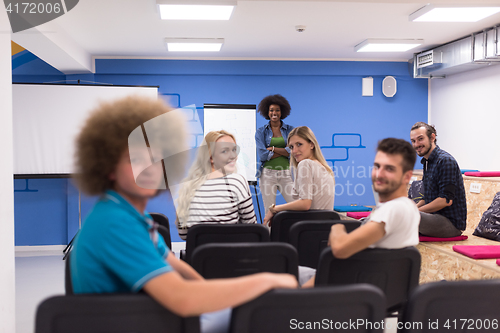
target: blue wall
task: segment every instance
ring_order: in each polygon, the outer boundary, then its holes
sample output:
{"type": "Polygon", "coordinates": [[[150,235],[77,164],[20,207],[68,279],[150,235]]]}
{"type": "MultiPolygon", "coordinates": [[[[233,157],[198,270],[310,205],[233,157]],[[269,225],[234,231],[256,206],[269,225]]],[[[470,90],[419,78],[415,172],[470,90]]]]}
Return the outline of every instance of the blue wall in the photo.
{"type": "MultiPolygon", "coordinates": [[[[292,107],[292,114],[286,119],[286,123],[296,126],[305,125],[310,127],[315,133],[321,146],[334,148],[323,148],[324,156],[332,162],[336,176],[336,194],[335,205],[370,205],[374,203],[371,189],[370,170],[373,160],[377,141],[388,136],[409,139],[409,129],[416,121],[427,121],[427,80],[410,78],[407,63],[391,62],[263,61],[130,60],[96,59],[96,73],[91,75],[67,75],[66,80],[81,80],[122,85],[148,85],[159,86],[159,93],[174,106],[184,106],[194,104],[200,108],[205,103],[244,104],[257,104],[266,95],[280,93],[288,99],[292,107]],[[382,81],[386,75],[393,75],[397,81],[397,93],[392,99],[382,95],[382,81]],[[361,97],[362,77],[372,76],[374,80],[374,97],[361,97]],[[334,143],[331,138],[336,134],[334,143]]],[[[37,182],[33,180],[29,183],[40,192],[16,192],[16,245],[65,244],[78,228],[78,210],[74,211],[78,206],[78,194],[67,180],[46,180],[37,182]],[[48,227],[36,231],[29,220],[36,213],[38,224],[48,227]],[[45,215],[43,206],[51,212],[45,215]]],[[[173,224],[175,213],[170,196],[165,193],[149,202],[148,210],[165,213],[173,224]]],[[[13,80],[35,82],[37,73],[23,72],[21,76],[14,70],[13,80]]],[[[82,198],[82,211],[88,211],[96,198],[82,198]]],[[[267,123],[264,118],[257,116],[257,128],[267,123]]],[[[24,180],[16,180],[16,189],[24,186],[24,180]]],[[[40,77],[40,83],[49,75],[57,73],[43,73],[40,77]]],[[[172,225],[173,241],[179,240],[172,225]]],[[[201,120],[204,110],[198,109],[201,120]]],[[[279,196],[278,203],[284,203],[283,199],[279,196]]]]}

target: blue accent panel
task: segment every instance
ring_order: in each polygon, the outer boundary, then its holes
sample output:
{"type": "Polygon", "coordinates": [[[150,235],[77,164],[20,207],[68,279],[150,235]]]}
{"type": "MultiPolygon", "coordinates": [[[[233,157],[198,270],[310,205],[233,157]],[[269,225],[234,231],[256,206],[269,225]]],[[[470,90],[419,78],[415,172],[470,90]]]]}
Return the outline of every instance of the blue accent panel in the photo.
{"type": "MultiPolygon", "coordinates": [[[[67,244],[67,231],[66,222],[67,212],[66,199],[67,195],[66,191],[67,179],[30,179],[30,188],[38,190],[38,192],[14,192],[14,199],[15,229],[15,246],[56,245],[67,244]]],[[[14,182],[14,190],[25,189],[25,181],[17,178],[14,182]]]]}
{"type": "Polygon", "coordinates": [[[26,50],[24,50],[12,56],[12,69],[13,71],[19,67],[28,63],[34,60],[38,59],[35,55],[30,52],[26,50]]]}
{"type": "Polygon", "coordinates": [[[67,231],[66,240],[67,240],[66,244],[68,244],[74,236],[75,236],[79,229],[79,193],[77,188],[73,184],[71,180],[67,180],[67,231]]]}
{"type": "Polygon", "coordinates": [[[13,75],[12,78],[12,82],[15,83],[64,83],[66,79],[66,75],[52,75],[54,76],[48,75],[13,75]]]}
{"type": "Polygon", "coordinates": [[[64,76],[64,74],[58,70],[37,57],[29,51],[25,50],[18,53],[12,57],[12,75],[60,75],[64,76]]]}
{"type": "Polygon", "coordinates": [[[94,206],[97,202],[99,200],[100,196],[88,196],[82,193],[81,194],[81,223],[83,227],[83,225],[88,214],[90,213],[94,206]]]}
{"type": "Polygon", "coordinates": [[[168,75],[229,75],[233,76],[242,75],[283,75],[287,76],[291,75],[350,76],[356,75],[360,76],[384,76],[391,75],[396,77],[409,75],[407,62],[361,62],[339,61],[271,61],[249,60],[165,60],[137,59],[96,59],[96,73],[103,74],[168,75]]]}
{"type": "Polygon", "coordinates": [[[21,189],[15,189],[14,192],[39,192],[37,191],[39,190],[30,188],[29,183],[30,179],[24,179],[25,184],[25,188],[21,189]]]}
{"type": "Polygon", "coordinates": [[[79,230],[80,226],[80,217],[81,219],[81,226],[83,226],[86,217],[90,212],[93,207],[98,200],[100,196],[88,196],[80,192],[75,185],[72,180],[68,180],[67,191],[67,208],[68,212],[67,217],[67,242],[69,243],[79,230]],[[79,210],[81,216],[79,216],[79,210]]]}
{"type": "Polygon", "coordinates": [[[329,158],[325,156],[326,161],[331,163],[333,169],[335,165],[335,161],[347,161],[349,158],[349,149],[366,148],[366,147],[362,145],[362,138],[360,134],[356,133],[336,133],[332,135],[332,146],[321,146],[321,149],[329,150],[330,149],[334,149],[336,150],[340,148],[345,150],[345,158],[329,158]],[[336,137],[341,139],[336,139],[336,137]]]}

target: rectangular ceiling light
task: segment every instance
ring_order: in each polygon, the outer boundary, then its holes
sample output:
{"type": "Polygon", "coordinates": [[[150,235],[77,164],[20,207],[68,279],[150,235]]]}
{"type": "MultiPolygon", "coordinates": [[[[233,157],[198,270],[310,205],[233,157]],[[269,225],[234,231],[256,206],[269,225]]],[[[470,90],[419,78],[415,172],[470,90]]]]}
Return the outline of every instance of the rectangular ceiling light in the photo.
{"type": "Polygon", "coordinates": [[[416,22],[476,22],[494,14],[500,12],[500,7],[473,6],[475,5],[468,6],[466,5],[453,6],[455,7],[444,5],[428,5],[423,7],[410,15],[408,20],[416,22]]]}
{"type": "Polygon", "coordinates": [[[358,52],[404,52],[423,44],[425,42],[421,39],[368,39],[355,46],[355,51],[358,52]]]}
{"type": "Polygon", "coordinates": [[[236,1],[203,1],[205,2],[196,1],[185,4],[190,1],[184,1],[184,4],[180,4],[180,0],[175,1],[167,0],[157,0],[161,19],[168,20],[229,20],[230,17],[236,4],[236,1]]]}
{"type": "Polygon", "coordinates": [[[224,38],[203,38],[199,39],[191,38],[166,38],[165,43],[169,52],[216,52],[220,51],[222,46],[224,42],[224,38]]]}

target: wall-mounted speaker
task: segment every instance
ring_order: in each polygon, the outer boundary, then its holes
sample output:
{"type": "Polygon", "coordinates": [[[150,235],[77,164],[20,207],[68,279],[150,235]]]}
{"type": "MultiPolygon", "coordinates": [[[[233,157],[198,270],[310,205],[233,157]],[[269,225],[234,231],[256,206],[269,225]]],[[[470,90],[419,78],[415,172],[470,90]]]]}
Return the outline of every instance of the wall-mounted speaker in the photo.
{"type": "Polygon", "coordinates": [[[382,84],[383,85],[382,88],[383,94],[387,97],[392,97],[396,94],[397,90],[397,84],[396,79],[392,76],[386,76],[383,81],[382,84]]]}

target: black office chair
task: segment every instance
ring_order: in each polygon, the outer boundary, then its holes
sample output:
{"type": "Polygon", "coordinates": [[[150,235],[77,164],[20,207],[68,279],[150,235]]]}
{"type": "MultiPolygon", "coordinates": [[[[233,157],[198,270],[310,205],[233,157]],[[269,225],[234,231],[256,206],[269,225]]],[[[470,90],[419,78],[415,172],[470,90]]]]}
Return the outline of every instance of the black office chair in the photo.
{"type": "Polygon", "coordinates": [[[87,333],[91,332],[136,333],[154,333],[177,332],[196,333],[200,332],[199,317],[183,318],[172,313],[145,294],[123,294],[107,295],[88,295],[54,296],[43,301],[38,307],[36,315],[35,333],[87,333]]]}
{"type": "Polygon", "coordinates": [[[383,332],[381,323],[385,316],[385,297],[379,288],[366,284],[338,287],[327,287],[304,289],[276,289],[261,296],[254,300],[233,309],[231,321],[231,333],[271,333],[295,331],[330,331],[340,332],[345,331],[362,333],[363,332],[383,332]],[[352,322],[356,324],[353,330],[349,329],[352,322]],[[376,324],[370,326],[366,323],[376,324]],[[312,326],[307,330],[308,324],[312,326]]]}
{"type": "Polygon", "coordinates": [[[335,224],[341,223],[345,225],[347,232],[350,232],[361,225],[361,221],[343,220],[322,220],[320,221],[301,221],[296,223],[291,226],[289,236],[289,242],[297,250],[299,258],[299,265],[313,268],[317,268],[320,255],[323,249],[327,247],[331,226],[335,224]]]}
{"type": "Polygon", "coordinates": [[[191,266],[206,279],[236,277],[261,272],[288,273],[298,277],[298,258],[296,250],[290,244],[265,242],[263,243],[246,243],[208,244],[198,246],[193,252],[191,259],[191,266]]]}
{"type": "Polygon", "coordinates": [[[186,250],[184,254],[181,250],[181,258],[190,264],[191,256],[195,248],[201,245],[211,243],[228,243],[251,242],[269,242],[269,232],[268,228],[260,224],[233,224],[229,225],[217,224],[200,224],[189,228],[186,240],[186,250]]]}
{"type": "Polygon", "coordinates": [[[71,257],[70,253],[69,253],[66,258],[65,263],[65,294],[68,295],[72,295],[74,294],[70,271],[70,257],[71,257]]]}
{"type": "Polygon", "coordinates": [[[169,248],[170,249],[172,248],[171,241],[170,229],[168,217],[167,218],[164,214],[158,213],[149,213],[153,219],[153,220],[159,224],[158,231],[162,237],[163,237],[166,244],[169,248]]]}
{"type": "Polygon", "coordinates": [[[403,321],[400,325],[402,329],[398,331],[403,333],[450,332],[498,332],[500,327],[500,279],[493,280],[459,281],[445,281],[429,283],[418,286],[411,296],[404,312],[403,321]],[[422,324],[419,328],[418,323],[422,324]]]}
{"type": "Polygon", "coordinates": [[[340,216],[336,212],[327,210],[310,210],[306,211],[283,211],[279,212],[273,217],[271,227],[271,241],[276,242],[289,242],[289,231],[292,225],[300,221],[313,220],[340,220],[340,216]]]}
{"type": "Polygon", "coordinates": [[[382,289],[386,296],[388,314],[396,311],[400,311],[405,304],[411,292],[418,286],[421,261],[421,257],[419,251],[414,247],[408,247],[401,249],[366,249],[353,255],[346,259],[339,259],[334,257],[330,248],[325,248],[321,254],[315,280],[315,285],[319,286],[328,285],[341,285],[357,283],[370,283],[382,289]]]}

